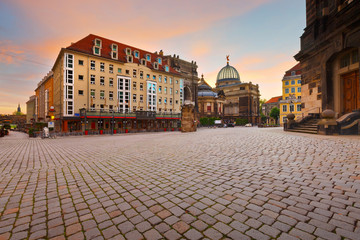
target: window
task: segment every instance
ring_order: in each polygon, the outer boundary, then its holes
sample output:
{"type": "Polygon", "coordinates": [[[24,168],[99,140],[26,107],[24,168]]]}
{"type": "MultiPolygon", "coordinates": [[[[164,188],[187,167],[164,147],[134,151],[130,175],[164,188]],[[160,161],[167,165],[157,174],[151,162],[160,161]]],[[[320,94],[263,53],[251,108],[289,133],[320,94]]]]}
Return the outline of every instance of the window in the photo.
{"type": "Polygon", "coordinates": [[[118,46],[116,44],[112,44],[111,47],[111,51],[112,49],[111,54],[112,59],[118,59],[118,46]]]}
{"type": "Polygon", "coordinates": [[[285,84],[286,86],[289,85],[289,81],[286,81],[285,84]]]}
{"type": "Polygon", "coordinates": [[[160,57],[156,60],[158,60],[158,64],[160,64],[161,66],[162,62],[162,59],[160,57]]]}
{"type": "Polygon", "coordinates": [[[295,93],[295,88],[291,88],[291,93],[295,93]]]}
{"type": "Polygon", "coordinates": [[[134,82],[133,80],[133,90],[136,90],[136,85],[137,85],[135,80],[134,82]]]}
{"type": "Polygon", "coordinates": [[[118,49],[116,44],[112,44],[112,51],[117,51],[118,49]]]}
{"type": "Polygon", "coordinates": [[[284,115],[283,120],[284,123],[287,122],[287,117],[285,116],[284,115]]]}
{"type": "Polygon", "coordinates": [[[99,47],[95,46],[93,48],[93,54],[96,55],[100,55],[101,54],[100,49],[99,47]]]}
{"type": "Polygon", "coordinates": [[[170,88],[170,94],[172,94],[172,88],[170,88]]]}
{"type": "Polygon", "coordinates": [[[100,104],[100,111],[103,112],[104,110],[104,104],[100,104]]]}
{"type": "Polygon", "coordinates": [[[167,77],[165,75],[164,80],[165,85],[167,82],[167,77]]]}
{"type": "Polygon", "coordinates": [[[109,86],[112,87],[113,87],[113,78],[109,78],[109,86]]]}
{"type": "Polygon", "coordinates": [[[162,80],[162,76],[160,74],[158,78],[159,80],[159,82],[160,84],[162,80]]]}
{"type": "Polygon", "coordinates": [[[162,90],[162,86],[159,86],[159,92],[160,94],[162,90]]]}
{"type": "Polygon", "coordinates": [[[137,98],[135,93],[134,95],[133,93],[133,102],[136,102],[136,98],[137,98]]]}
{"type": "Polygon", "coordinates": [[[291,76],[293,76],[297,73],[294,71],[293,71],[291,72],[291,76]]]}
{"type": "Polygon", "coordinates": [[[178,100],[176,100],[175,103],[178,104],[178,100]]]}
{"type": "Polygon", "coordinates": [[[142,65],[146,65],[146,60],[145,59],[141,59],[141,63],[142,65]]]}
{"type": "Polygon", "coordinates": [[[295,84],[295,80],[292,80],[291,83],[291,85],[294,85],[295,84]]]}
{"type": "Polygon", "coordinates": [[[298,87],[297,92],[301,92],[301,87],[298,87]]]}
{"type": "Polygon", "coordinates": [[[170,98],[169,103],[171,106],[172,104],[172,98],[170,98]]]}
{"type": "Polygon", "coordinates": [[[140,91],[143,91],[143,83],[140,83],[140,91]]]}
{"type": "Polygon", "coordinates": [[[100,85],[104,86],[105,84],[104,76],[100,76],[100,85]]]}
{"type": "Polygon", "coordinates": [[[93,60],[91,60],[91,66],[90,64],[91,70],[95,70],[95,61],[93,60]]]}
{"type": "Polygon", "coordinates": [[[158,69],[158,63],[156,62],[153,63],[154,69],[158,69]]]}
{"type": "Polygon", "coordinates": [[[292,104],[290,104],[290,112],[294,112],[294,105],[292,104]]]}
{"type": "Polygon", "coordinates": [[[95,104],[91,104],[90,109],[90,111],[95,111],[95,104]]]}
{"type": "Polygon", "coordinates": [[[170,76],[169,81],[169,83],[172,84],[172,78],[170,76]]]}
{"type": "Polygon", "coordinates": [[[178,90],[176,90],[175,93],[178,94],[178,90]]]}
{"type": "Polygon", "coordinates": [[[165,66],[165,71],[168,72],[169,72],[169,66],[165,66]]]}
{"type": "Polygon", "coordinates": [[[117,61],[118,57],[117,52],[112,52],[111,57],[113,58],[111,59],[116,59],[117,61]]]}
{"type": "Polygon", "coordinates": [[[297,111],[300,112],[301,112],[301,104],[297,104],[297,111]]]}
{"type": "Polygon", "coordinates": [[[150,74],[148,74],[146,76],[148,80],[150,78],[150,74]]]}
{"type": "Polygon", "coordinates": [[[109,91],[109,100],[113,100],[113,91],[109,91]]]}
{"type": "Polygon", "coordinates": [[[84,76],[82,75],[78,75],[78,80],[84,80],[84,76]]]}
{"type": "Polygon", "coordinates": [[[287,105],[283,105],[283,112],[287,112],[287,105]]]}
{"type": "Polygon", "coordinates": [[[300,84],[301,84],[301,80],[298,80],[297,83],[300,84]]]}
{"type": "Polygon", "coordinates": [[[109,105],[109,112],[113,112],[113,105],[109,105]]]}
{"type": "Polygon", "coordinates": [[[143,79],[143,71],[140,71],[140,75],[139,73],[140,76],[140,79],[143,79]]]}
{"type": "Polygon", "coordinates": [[[160,96],[158,102],[160,104],[162,104],[162,98],[160,96]]]}
{"type": "Polygon", "coordinates": [[[127,48],[125,49],[126,55],[131,55],[131,49],[130,48],[127,48]]]}
{"type": "Polygon", "coordinates": [[[167,94],[167,87],[164,87],[164,93],[167,94]]]}
{"type": "Polygon", "coordinates": [[[90,82],[90,84],[95,84],[95,75],[91,75],[90,82]]]}
{"type": "Polygon", "coordinates": [[[113,65],[111,64],[109,64],[109,73],[113,73],[113,65]]]}
{"type": "Polygon", "coordinates": [[[157,81],[156,80],[156,75],[153,75],[153,80],[157,81]]]}
{"type": "Polygon", "coordinates": [[[130,73],[130,71],[128,70],[126,70],[126,74],[129,75],[130,73]]]}
{"type": "Polygon", "coordinates": [[[100,90],[100,99],[104,99],[105,93],[105,91],[104,90],[100,90]]]}
{"type": "Polygon", "coordinates": [[[137,76],[137,70],[133,69],[133,77],[136,78],[137,76]]]}
{"type": "Polygon", "coordinates": [[[340,59],[340,68],[342,68],[346,67],[350,65],[350,53],[347,54],[340,59]]]}
{"type": "Polygon", "coordinates": [[[133,61],[133,56],[129,55],[127,57],[127,62],[132,63],[133,61]]]}
{"type": "Polygon", "coordinates": [[[133,112],[137,111],[136,110],[136,106],[133,106],[133,112]]]}
{"type": "Polygon", "coordinates": [[[78,90],[78,95],[83,95],[84,93],[84,91],[82,90],[78,90]]]}
{"type": "Polygon", "coordinates": [[[178,80],[176,80],[176,84],[178,84],[178,80]]]}
{"type": "Polygon", "coordinates": [[[121,73],[122,71],[122,69],[120,68],[118,68],[118,73],[121,73]]]}
{"type": "Polygon", "coordinates": [[[297,99],[301,99],[301,96],[298,96],[297,99]]]}
{"type": "Polygon", "coordinates": [[[150,54],[146,54],[146,60],[150,62],[151,60],[151,55],[150,54]]]}
{"type": "Polygon", "coordinates": [[[287,94],[289,93],[289,89],[287,87],[285,90],[286,95],[287,94]]]}
{"type": "Polygon", "coordinates": [[[83,66],[84,65],[84,61],[82,60],[78,60],[78,64],[83,66]]]}
{"type": "Polygon", "coordinates": [[[90,93],[91,98],[95,98],[95,89],[92,89],[91,88],[90,93]]]}
{"type": "Polygon", "coordinates": [[[143,103],[143,95],[140,95],[139,99],[140,103],[143,103]]]}
{"type": "Polygon", "coordinates": [[[100,71],[104,72],[105,70],[105,63],[104,62],[100,62],[100,71]]]}
{"type": "Polygon", "coordinates": [[[101,47],[101,43],[102,43],[100,39],[95,39],[95,46],[100,47],[101,47]]]}
{"type": "Polygon", "coordinates": [[[139,58],[139,54],[140,56],[139,51],[135,50],[134,53],[135,58],[139,58]]]}
{"type": "Polygon", "coordinates": [[[164,104],[167,104],[167,98],[165,96],[164,100],[164,104]]]}

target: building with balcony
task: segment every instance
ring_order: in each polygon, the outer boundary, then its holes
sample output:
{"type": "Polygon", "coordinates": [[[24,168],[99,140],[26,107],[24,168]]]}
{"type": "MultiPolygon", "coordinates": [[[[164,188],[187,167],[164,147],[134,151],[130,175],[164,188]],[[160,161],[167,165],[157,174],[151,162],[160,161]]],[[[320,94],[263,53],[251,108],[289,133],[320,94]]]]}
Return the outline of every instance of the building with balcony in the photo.
{"type": "Polygon", "coordinates": [[[195,62],[189,62],[176,58],[176,62],[171,56],[164,56],[162,51],[154,53],[91,34],[61,50],[50,73],[39,83],[35,91],[36,95],[35,104],[36,120],[48,121],[48,116],[52,114],[55,118],[55,131],[83,131],[87,129],[91,131],[104,130],[153,130],[163,128],[174,128],[179,126],[181,108],[186,100],[191,103],[196,103],[192,93],[197,91],[197,85],[194,89],[193,82],[198,82],[195,62]],[[173,61],[178,63],[175,69],[173,61]],[[51,105],[52,112],[48,113],[51,105]]]}
{"type": "Polygon", "coordinates": [[[302,89],[301,84],[302,81],[301,76],[301,66],[302,65],[298,64],[286,72],[282,80],[282,100],[280,100],[280,124],[282,127],[287,118],[286,117],[289,113],[293,113],[295,116],[295,120],[302,117],[301,96],[302,89]]]}

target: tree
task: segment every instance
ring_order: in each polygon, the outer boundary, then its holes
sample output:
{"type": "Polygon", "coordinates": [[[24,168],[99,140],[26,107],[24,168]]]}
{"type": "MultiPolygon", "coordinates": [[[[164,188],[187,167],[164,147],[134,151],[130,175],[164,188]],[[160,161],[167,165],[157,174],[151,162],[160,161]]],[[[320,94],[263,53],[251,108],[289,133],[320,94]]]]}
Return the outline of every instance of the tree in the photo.
{"type": "Polygon", "coordinates": [[[14,111],[12,115],[19,115],[17,116],[22,115],[26,115],[24,113],[16,111],[14,111]]]}
{"type": "Polygon", "coordinates": [[[275,107],[271,109],[270,114],[270,118],[271,116],[274,120],[275,118],[276,124],[277,124],[280,113],[280,112],[279,108],[275,107]]]}
{"type": "Polygon", "coordinates": [[[259,105],[260,109],[260,113],[264,113],[262,112],[262,108],[263,104],[268,100],[264,99],[260,99],[259,101],[260,105],[259,103],[260,107],[259,105]]]}

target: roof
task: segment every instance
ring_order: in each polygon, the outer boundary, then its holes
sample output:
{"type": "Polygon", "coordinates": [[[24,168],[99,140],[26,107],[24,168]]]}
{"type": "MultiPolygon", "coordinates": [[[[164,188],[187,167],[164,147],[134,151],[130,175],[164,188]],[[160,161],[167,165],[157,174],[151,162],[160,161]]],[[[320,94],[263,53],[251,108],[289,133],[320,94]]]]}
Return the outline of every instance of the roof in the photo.
{"type": "Polygon", "coordinates": [[[229,63],[227,63],[227,65],[220,70],[217,76],[217,83],[222,82],[220,81],[224,81],[235,80],[240,81],[240,77],[238,71],[233,67],[229,65],[229,63]]]}
{"type": "Polygon", "coordinates": [[[264,103],[266,104],[279,102],[281,100],[282,96],[276,96],[278,97],[273,97],[269,100],[266,102],[264,103]]]}
{"type": "MultiPolygon", "coordinates": [[[[66,49],[84,53],[96,56],[99,56],[93,54],[94,39],[100,39],[102,43],[101,48],[101,57],[106,58],[110,60],[117,61],[124,63],[128,62],[126,56],[126,48],[130,48],[132,53],[135,51],[135,50],[139,51],[139,58],[137,58],[132,54],[133,58],[133,63],[141,64],[141,59],[146,57],[147,54],[150,54],[151,58],[151,61],[146,61],[146,66],[151,69],[154,69],[152,63],[156,61],[157,58],[161,58],[162,62],[156,70],[163,71],[165,72],[165,68],[167,61],[163,56],[147,51],[108,39],[93,34],[89,34],[89,35],[82,39],[70,45],[66,49]],[[118,47],[118,60],[112,59],[111,56],[111,45],[115,43],[118,47]]],[[[178,72],[169,65],[169,73],[181,74],[178,72]]]]}
{"type": "Polygon", "coordinates": [[[290,70],[286,71],[285,75],[283,76],[289,76],[293,75],[291,74],[294,70],[295,71],[295,75],[301,75],[301,66],[299,62],[298,64],[291,68],[290,70]]]}

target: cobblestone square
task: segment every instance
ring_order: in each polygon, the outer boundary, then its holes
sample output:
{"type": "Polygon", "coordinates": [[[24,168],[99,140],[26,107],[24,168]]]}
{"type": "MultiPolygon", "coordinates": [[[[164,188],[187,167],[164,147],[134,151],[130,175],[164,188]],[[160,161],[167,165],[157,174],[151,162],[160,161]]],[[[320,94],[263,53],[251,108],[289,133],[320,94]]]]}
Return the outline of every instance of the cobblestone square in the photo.
{"type": "Polygon", "coordinates": [[[176,132],[67,137],[52,139],[30,139],[22,133],[11,132],[9,136],[0,139],[0,239],[208,239],[360,239],[360,138],[356,136],[318,136],[283,132],[280,128],[237,128],[201,129],[194,133],[184,133],[176,132]]]}

